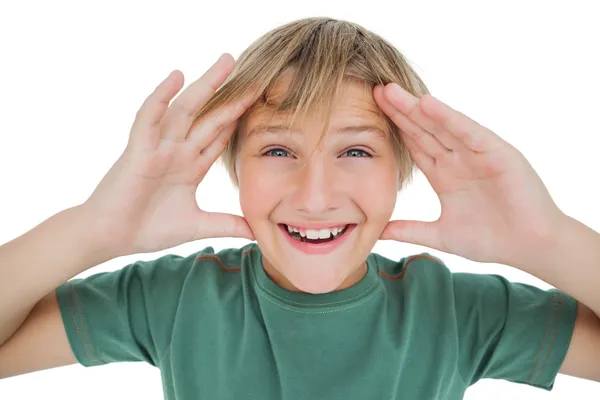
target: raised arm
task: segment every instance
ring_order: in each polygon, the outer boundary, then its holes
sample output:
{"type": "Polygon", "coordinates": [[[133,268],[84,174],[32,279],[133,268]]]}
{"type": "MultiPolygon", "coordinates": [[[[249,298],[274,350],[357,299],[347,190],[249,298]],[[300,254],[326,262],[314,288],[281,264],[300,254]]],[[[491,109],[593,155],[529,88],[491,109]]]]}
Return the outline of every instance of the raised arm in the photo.
{"type": "Polygon", "coordinates": [[[233,58],[225,54],[199,79],[191,84],[170,104],[183,85],[183,75],[178,71],[172,72],[145,101],[136,115],[126,149],[85,203],[58,213],[30,231],[0,247],[0,378],[73,362],[56,301],[55,289],[79,273],[118,256],[159,251],[192,241],[210,237],[239,237],[254,238],[250,228],[242,216],[208,212],[198,209],[196,194],[198,185],[224,149],[235,129],[238,120],[258,96],[250,88],[244,95],[197,118],[198,113],[233,70],[233,58]]]}

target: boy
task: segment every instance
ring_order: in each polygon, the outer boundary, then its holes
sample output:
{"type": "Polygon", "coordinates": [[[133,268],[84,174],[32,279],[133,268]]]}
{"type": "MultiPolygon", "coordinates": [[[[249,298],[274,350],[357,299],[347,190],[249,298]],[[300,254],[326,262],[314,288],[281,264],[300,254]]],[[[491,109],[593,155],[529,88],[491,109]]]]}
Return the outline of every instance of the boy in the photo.
{"type": "Polygon", "coordinates": [[[60,213],[0,248],[0,378],[78,362],[86,367],[121,361],[145,361],[160,368],[166,399],[242,398],[247,399],[379,398],[460,399],[468,386],[483,378],[498,378],[550,389],[558,372],[600,381],[600,297],[597,293],[600,235],[559,211],[525,157],[495,134],[435,99],[398,51],[376,35],[352,23],[324,18],[312,18],[289,23],[263,36],[244,52],[236,64],[226,55],[168,106],[183,84],[180,72],[173,72],[144,103],[138,112],[124,153],[85,203],[60,213]],[[450,273],[441,261],[425,253],[393,261],[370,252],[378,239],[420,244],[482,262],[496,262],[519,267],[561,289],[548,291],[509,282],[498,276],[450,273]],[[214,254],[211,247],[185,257],[168,255],[151,262],[137,262],[114,272],[66,281],[84,270],[118,256],[163,250],[198,238],[245,237],[257,242],[214,254]],[[220,153],[238,189],[244,217],[199,211],[195,199],[196,187],[220,153]],[[424,173],[440,198],[443,213],[437,222],[390,221],[397,194],[409,181],[415,165],[424,173]]]}

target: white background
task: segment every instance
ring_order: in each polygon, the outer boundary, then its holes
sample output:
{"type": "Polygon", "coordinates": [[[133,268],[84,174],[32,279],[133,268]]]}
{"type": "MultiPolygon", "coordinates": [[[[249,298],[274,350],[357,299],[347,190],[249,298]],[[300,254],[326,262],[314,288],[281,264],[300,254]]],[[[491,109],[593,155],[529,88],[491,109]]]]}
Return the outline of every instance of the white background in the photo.
{"type": "MultiPolygon", "coordinates": [[[[187,84],[199,77],[224,51],[236,57],[258,36],[283,23],[307,16],[329,16],[356,22],[390,40],[409,59],[434,95],[501,135],[525,154],[546,184],[558,205],[567,213],[600,232],[598,173],[600,65],[599,52],[600,26],[595,1],[513,1],[491,2],[375,1],[351,2],[225,1],[212,2],[200,1],[113,1],[93,2],[39,1],[3,2],[0,8],[0,202],[0,244],[12,240],[59,211],[85,201],[125,147],[132,120],[142,101],[173,68],[183,70],[187,84]]],[[[72,399],[163,399],[159,370],[142,363],[124,363],[86,369],[76,365],[24,375],[0,381],[1,400],[51,398],[72,399]]],[[[465,399],[599,399],[600,384],[560,375],[552,392],[501,381],[481,381],[469,389],[465,399]]],[[[452,270],[503,274],[512,280],[531,283],[547,289],[548,285],[508,266],[474,263],[459,257],[416,246],[382,241],[374,250],[394,259],[414,252],[427,251],[442,258],[452,270]]],[[[240,213],[237,195],[220,166],[213,168],[198,190],[198,204],[208,210],[240,213]]],[[[412,186],[400,196],[395,217],[435,220],[439,215],[439,202],[421,174],[412,186]]],[[[212,244],[217,249],[245,244],[244,240],[221,239],[190,243],[158,253],[135,255],[112,260],[85,272],[80,277],[103,271],[112,271],[138,259],[154,259],[168,252],[186,255],[212,244]]]]}

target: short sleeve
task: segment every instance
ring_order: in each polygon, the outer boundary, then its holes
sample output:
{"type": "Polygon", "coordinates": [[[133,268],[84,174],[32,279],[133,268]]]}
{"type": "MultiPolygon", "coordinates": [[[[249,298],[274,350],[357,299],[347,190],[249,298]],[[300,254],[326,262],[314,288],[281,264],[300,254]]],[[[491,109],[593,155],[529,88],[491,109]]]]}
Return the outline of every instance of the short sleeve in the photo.
{"type": "Polygon", "coordinates": [[[82,279],[71,279],[57,288],[56,292],[61,315],[70,346],[78,362],[85,367],[101,365],[113,362],[127,362],[144,361],[156,367],[170,342],[174,319],[183,285],[194,260],[194,256],[183,257],[170,254],[151,261],[139,261],[128,265],[116,271],[98,273],[82,279]]]}
{"type": "Polygon", "coordinates": [[[483,378],[500,379],[530,385],[547,390],[551,390],[569,347],[574,327],[577,310],[577,300],[556,289],[546,290],[525,284],[511,282],[501,276],[477,274],[453,273],[460,352],[459,366],[466,383],[470,385],[483,378]]]}

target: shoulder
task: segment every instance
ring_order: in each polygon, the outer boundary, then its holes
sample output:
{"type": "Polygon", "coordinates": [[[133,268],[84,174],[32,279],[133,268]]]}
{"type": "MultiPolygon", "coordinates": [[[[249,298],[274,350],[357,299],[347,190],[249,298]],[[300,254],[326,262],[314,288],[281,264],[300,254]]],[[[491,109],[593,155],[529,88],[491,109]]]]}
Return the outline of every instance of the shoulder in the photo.
{"type": "Polygon", "coordinates": [[[190,255],[186,262],[186,268],[189,270],[184,285],[190,288],[195,288],[191,291],[195,293],[198,288],[206,288],[219,291],[223,290],[228,291],[233,287],[239,288],[248,277],[248,273],[253,263],[257,262],[260,256],[260,252],[256,243],[253,242],[238,248],[227,248],[216,251],[213,247],[207,247],[190,255]]]}
{"type": "Polygon", "coordinates": [[[251,257],[255,257],[259,251],[258,246],[254,243],[250,243],[239,248],[228,248],[215,252],[213,247],[207,247],[202,250],[197,252],[192,255],[194,264],[198,266],[206,266],[215,265],[223,272],[237,272],[241,271],[243,264],[249,261],[251,257]]]}
{"type": "Polygon", "coordinates": [[[438,284],[446,283],[451,285],[458,291],[462,292],[469,291],[470,288],[477,293],[486,291],[492,289],[498,290],[514,284],[501,275],[481,273],[454,272],[441,258],[426,252],[401,257],[399,260],[394,260],[376,253],[370,255],[371,259],[376,263],[380,277],[385,281],[404,281],[409,282],[413,285],[420,283],[425,284],[430,287],[434,287],[438,284]]]}
{"type": "Polygon", "coordinates": [[[171,253],[152,260],[144,261],[136,261],[127,267],[138,265],[142,268],[153,269],[167,271],[189,271],[198,268],[208,268],[212,265],[219,267],[222,272],[235,272],[240,270],[243,263],[252,255],[257,252],[255,242],[238,248],[226,248],[215,252],[214,247],[209,246],[185,256],[171,253]]]}
{"type": "Polygon", "coordinates": [[[104,285],[117,284],[116,280],[122,285],[151,287],[155,291],[173,291],[179,294],[182,289],[192,281],[195,288],[201,285],[210,285],[222,281],[224,277],[238,276],[242,265],[254,250],[253,243],[239,248],[227,248],[215,252],[214,248],[210,246],[186,255],[172,253],[166,254],[150,260],[136,260],[115,271],[99,273],[82,280],[81,284],[88,284],[105,282],[104,285]]]}
{"type": "Polygon", "coordinates": [[[504,276],[481,273],[453,272],[449,266],[440,258],[429,253],[424,252],[406,256],[396,260],[391,259],[375,253],[370,254],[371,259],[375,261],[380,279],[389,290],[401,292],[403,297],[408,296],[425,296],[431,300],[435,299],[446,306],[452,307],[467,308],[474,303],[494,305],[504,301],[509,293],[519,293],[530,289],[529,286],[508,281],[504,276]]]}
{"type": "Polygon", "coordinates": [[[370,259],[375,262],[380,276],[385,281],[412,281],[419,280],[424,277],[430,279],[434,276],[441,278],[452,279],[451,273],[447,266],[441,259],[426,252],[415,254],[403,257],[398,260],[394,260],[376,253],[370,254],[370,259]]]}

